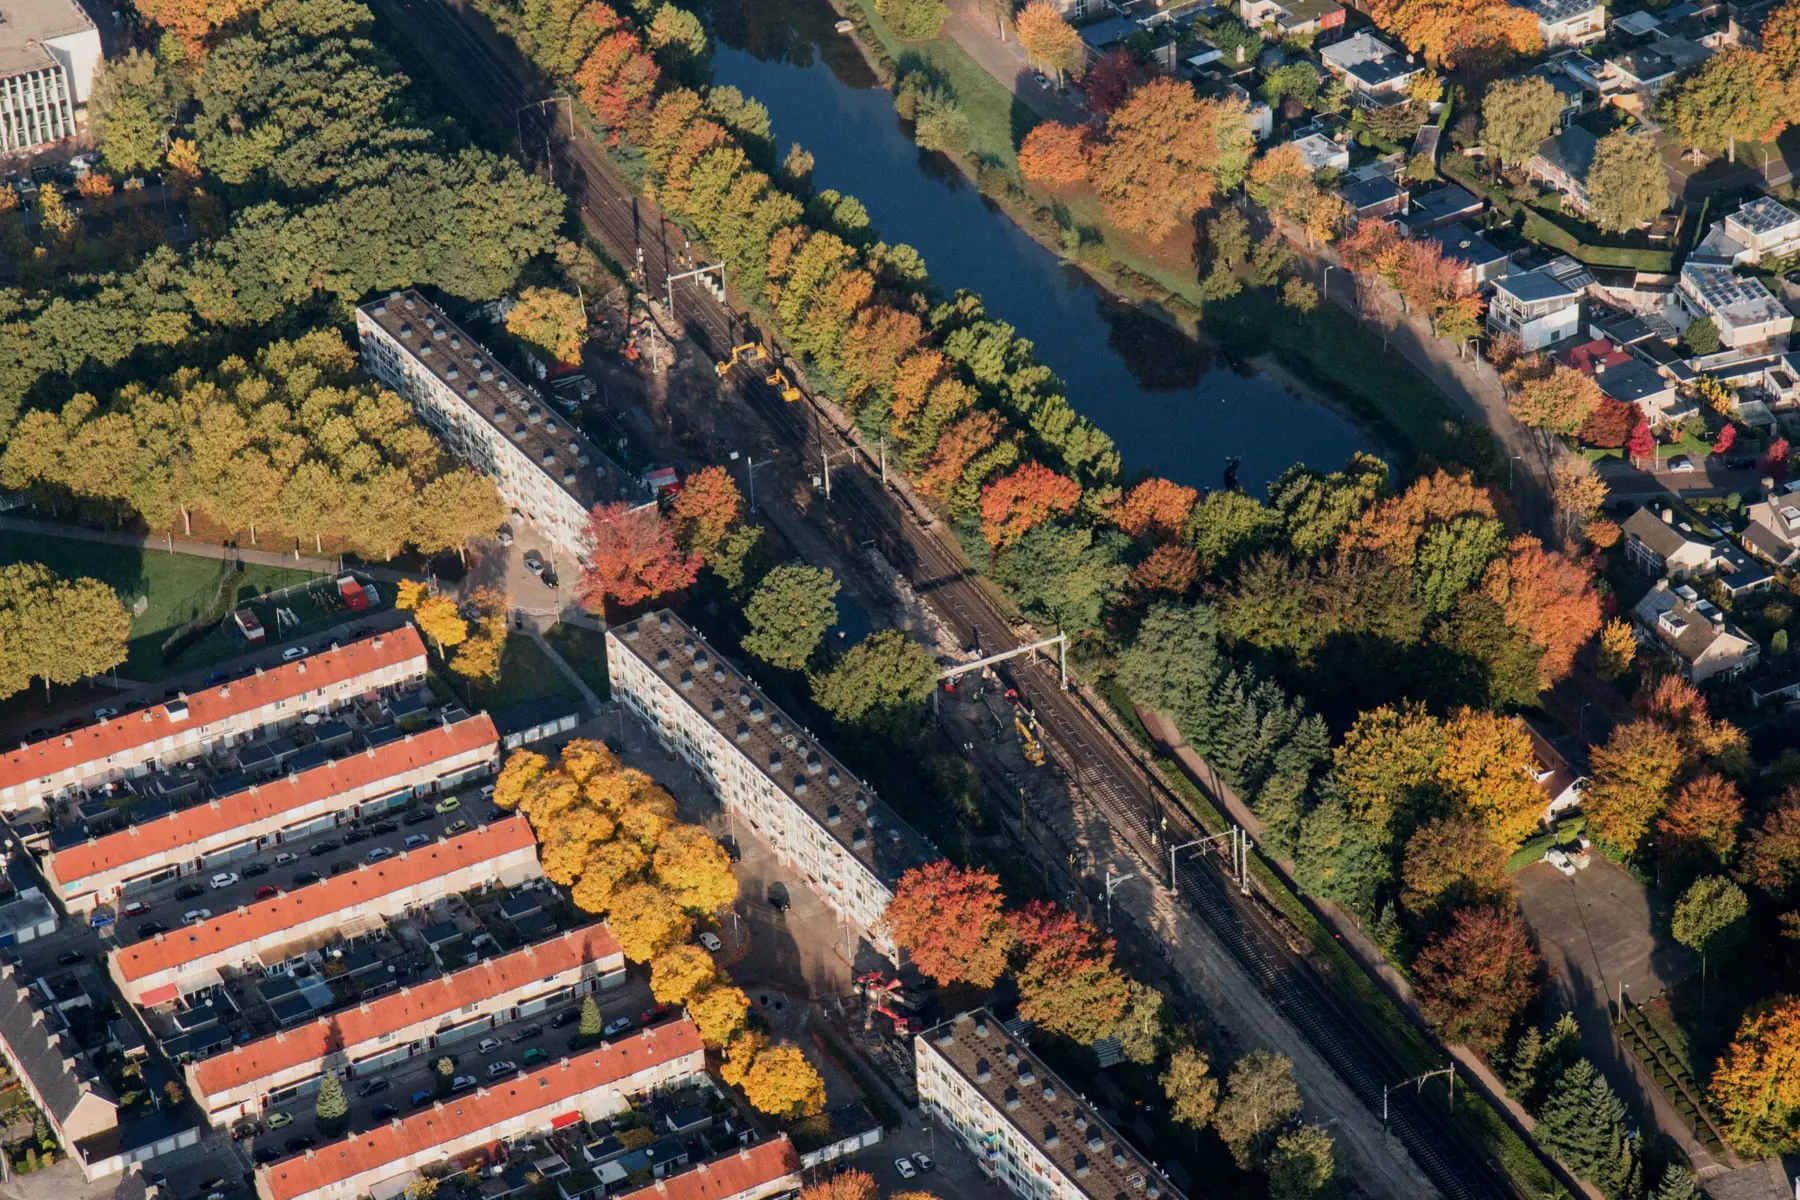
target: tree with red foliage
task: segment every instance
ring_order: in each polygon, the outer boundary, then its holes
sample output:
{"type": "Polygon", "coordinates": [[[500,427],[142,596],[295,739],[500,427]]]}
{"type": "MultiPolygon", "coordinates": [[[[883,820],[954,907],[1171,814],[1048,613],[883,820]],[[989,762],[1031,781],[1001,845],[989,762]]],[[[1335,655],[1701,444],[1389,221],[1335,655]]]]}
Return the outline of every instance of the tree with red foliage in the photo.
{"type": "Polygon", "coordinates": [[[1641,417],[1634,405],[1603,395],[1582,425],[1578,437],[1586,444],[1602,448],[1616,448],[1624,446],[1641,417]]]}
{"type": "Polygon", "coordinates": [[[982,868],[961,869],[942,859],[905,871],[883,916],[884,925],[897,944],[906,951],[922,972],[941,984],[966,982],[982,988],[990,987],[1004,971],[1015,933],[1002,912],[1002,897],[997,876],[982,868]]]}
{"type": "Polygon", "coordinates": [[[637,34],[619,28],[602,38],[577,70],[574,79],[583,101],[607,129],[609,144],[618,144],[622,135],[647,125],[651,104],[660,75],[660,67],[644,50],[637,34]]]}
{"type": "Polygon", "coordinates": [[[1124,497],[1113,513],[1114,522],[1123,530],[1134,537],[1148,537],[1161,541],[1179,538],[1200,495],[1196,489],[1154,476],[1134,486],[1124,497]]]}
{"type": "Polygon", "coordinates": [[[1769,446],[1761,464],[1761,471],[1777,480],[1786,479],[1789,467],[1790,446],[1786,437],[1777,437],[1769,446]]]}
{"type": "Polygon", "coordinates": [[[1651,458],[1655,455],[1655,439],[1647,422],[1639,418],[1626,443],[1627,454],[1633,462],[1651,458]]]}
{"type": "Polygon", "coordinates": [[[1656,822],[1659,843],[1665,848],[1686,852],[1703,852],[1719,862],[1726,861],[1736,847],[1743,816],[1743,802],[1736,785],[1715,772],[1707,771],[1701,773],[1682,787],[1656,822]]]}
{"type": "Polygon", "coordinates": [[[1601,604],[1589,565],[1575,561],[1561,551],[1546,549],[1536,537],[1521,534],[1509,544],[1508,552],[1489,566],[1482,585],[1488,596],[1502,606],[1507,623],[1527,634],[1531,641],[1546,648],[1539,665],[1540,684],[1547,687],[1570,674],[1576,652],[1598,631],[1602,622],[1601,604]]]}
{"type": "Polygon", "coordinates": [[[1064,515],[1073,511],[1081,496],[1080,485],[1034,461],[1028,461],[1009,474],[995,480],[983,489],[980,502],[984,539],[997,550],[1012,545],[1033,527],[1055,515],[1064,515]]]}
{"type": "Polygon", "coordinates": [[[1019,1015],[1085,1045],[1110,1032],[1126,1008],[1129,996],[1128,980],[1112,966],[1113,940],[1103,937],[1093,925],[1048,902],[1035,901],[1012,917],[1013,934],[1024,959],[1015,974],[1020,993],[1019,1015]]]}
{"type": "Polygon", "coordinates": [[[1394,228],[1385,221],[1370,220],[1359,222],[1353,231],[1339,242],[1339,251],[1345,267],[1358,274],[1369,274],[1393,281],[1396,276],[1402,250],[1401,240],[1394,228]]]}
{"type": "Polygon", "coordinates": [[[608,600],[624,608],[668,592],[693,584],[702,561],[698,555],[684,552],[678,545],[672,525],[652,508],[635,509],[621,501],[595,507],[589,515],[587,533],[592,550],[576,584],[577,596],[590,611],[604,614],[608,600]]]}
{"type": "Polygon", "coordinates": [[[1519,1014],[1537,997],[1540,958],[1530,944],[1523,924],[1515,913],[1498,907],[1480,906],[1457,911],[1450,931],[1433,936],[1414,962],[1415,985],[1422,1013],[1447,1041],[1464,1043],[1490,1054],[1501,1047],[1519,1014]]]}
{"type": "Polygon", "coordinates": [[[1172,543],[1161,543],[1156,546],[1147,557],[1132,570],[1128,580],[1128,588],[1135,593],[1163,592],[1178,596],[1186,593],[1199,578],[1199,557],[1192,548],[1172,543]]]}
{"type": "Polygon", "coordinates": [[[1144,72],[1134,56],[1122,46],[1101,57],[1085,78],[1083,85],[1090,109],[1103,116],[1109,114],[1127,99],[1144,77],[1144,72]]]}
{"type": "Polygon", "coordinates": [[[1453,297],[1457,292],[1462,269],[1460,264],[1446,257],[1441,244],[1433,238],[1401,242],[1395,284],[1410,307],[1430,317],[1439,302],[1453,297]]]}
{"type": "Polygon", "coordinates": [[[1049,185],[1070,185],[1086,180],[1088,168],[1089,136],[1087,128],[1046,121],[1033,128],[1022,141],[1018,154],[1018,166],[1022,175],[1033,182],[1049,185]]]}
{"type": "Polygon", "coordinates": [[[1728,423],[1722,427],[1712,447],[1712,453],[1722,456],[1728,454],[1736,444],[1737,438],[1737,427],[1728,423]]]}
{"type": "Polygon", "coordinates": [[[1784,895],[1800,878],[1800,785],[1790,785],[1765,815],[1764,820],[1751,837],[1740,867],[1740,877],[1776,897],[1784,895]]]}
{"type": "Polygon", "coordinates": [[[677,542],[681,548],[709,561],[730,529],[743,516],[743,498],[735,482],[724,467],[716,465],[706,467],[690,476],[675,495],[669,509],[677,542]]]}

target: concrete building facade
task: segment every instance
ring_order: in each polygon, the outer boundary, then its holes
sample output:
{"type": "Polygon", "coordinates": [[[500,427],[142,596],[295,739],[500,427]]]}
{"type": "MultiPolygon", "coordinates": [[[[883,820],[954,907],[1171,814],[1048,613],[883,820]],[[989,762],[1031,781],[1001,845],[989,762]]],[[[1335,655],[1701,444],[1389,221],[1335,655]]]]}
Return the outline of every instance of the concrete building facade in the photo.
{"type": "Polygon", "coordinates": [[[451,724],[436,726],[328,763],[112,833],[45,856],[44,872],[71,912],[84,912],[175,876],[210,871],[290,837],[315,831],[321,822],[363,805],[428,793],[492,770],[498,762],[499,738],[492,721],[484,714],[451,724]]]}
{"type": "Polygon", "coordinates": [[[879,924],[901,873],[940,856],[865,785],[825,752],[811,734],[774,706],[748,678],[738,672],[677,616],[664,610],[609,629],[606,636],[613,695],[647,723],[665,747],[689,762],[708,782],[725,808],[741,817],[787,866],[800,873],[825,903],[863,934],[879,952],[894,960],[898,951],[879,924]]]}
{"type": "Polygon", "coordinates": [[[424,1168],[474,1149],[586,1121],[599,1121],[627,1110],[632,1097],[679,1086],[704,1073],[704,1051],[697,1027],[685,1017],[496,1083],[437,1103],[429,1108],[351,1137],[260,1168],[254,1178],[259,1200],[346,1200],[365,1195],[394,1196],[424,1168]]]}
{"type": "Polygon", "coordinates": [[[309,714],[324,714],[374,692],[419,684],[427,670],[426,649],[416,630],[409,625],[235,680],[19,747],[0,755],[0,812],[13,813],[124,778],[139,777],[156,769],[296,723],[309,714]]]}
{"type": "Polygon", "coordinates": [[[365,370],[406,399],[453,452],[491,479],[507,504],[562,552],[578,559],[585,555],[587,517],[594,506],[617,500],[640,503],[650,499],[638,482],[549,406],[536,391],[500,364],[488,351],[419,294],[411,290],[363,305],[356,313],[365,370]]]}
{"type": "Polygon", "coordinates": [[[1180,1192],[1149,1162],[987,1011],[975,1009],[926,1031],[914,1039],[918,1102],[927,1118],[936,1120],[961,1142],[985,1173],[1027,1200],[1114,1200],[1118,1195],[1152,1200],[1183,1200],[1180,1192]]]}
{"type": "Polygon", "coordinates": [[[541,876],[534,837],[524,817],[515,815],[373,864],[361,862],[351,871],[110,952],[108,957],[111,976],[128,1002],[149,1007],[221,982],[221,970],[253,961],[265,966],[289,957],[288,949],[310,941],[316,944],[381,928],[389,916],[423,907],[453,894],[492,884],[512,885],[541,876]]]}
{"type": "Polygon", "coordinates": [[[625,961],[619,945],[607,927],[596,923],[382,997],[186,1065],[189,1090],[214,1126],[222,1126],[293,1095],[316,1089],[326,1069],[350,1078],[374,1074],[395,1063],[487,1031],[499,1022],[525,1018],[567,998],[613,987],[625,981],[625,961]]]}
{"type": "Polygon", "coordinates": [[[70,138],[78,132],[78,115],[85,109],[103,53],[98,30],[75,0],[25,0],[7,7],[4,23],[0,23],[0,153],[21,153],[70,138]]]}

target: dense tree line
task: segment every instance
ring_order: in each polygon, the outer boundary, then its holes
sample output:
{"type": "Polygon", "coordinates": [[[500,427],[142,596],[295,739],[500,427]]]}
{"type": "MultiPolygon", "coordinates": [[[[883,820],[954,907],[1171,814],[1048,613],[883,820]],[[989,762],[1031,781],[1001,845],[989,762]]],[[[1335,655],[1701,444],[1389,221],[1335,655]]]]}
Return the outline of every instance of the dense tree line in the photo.
{"type": "Polygon", "coordinates": [[[0,699],[26,689],[35,677],[48,689],[51,684],[67,684],[114,668],[125,660],[131,617],[117,594],[102,582],[89,578],[63,579],[37,563],[19,563],[0,568],[0,699]]]}

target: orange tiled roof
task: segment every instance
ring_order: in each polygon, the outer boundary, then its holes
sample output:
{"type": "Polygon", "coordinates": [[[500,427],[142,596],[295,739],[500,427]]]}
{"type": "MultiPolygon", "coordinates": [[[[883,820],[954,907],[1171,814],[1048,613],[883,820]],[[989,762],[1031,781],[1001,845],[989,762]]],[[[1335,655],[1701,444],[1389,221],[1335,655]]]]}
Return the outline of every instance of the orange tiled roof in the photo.
{"type": "Polygon", "coordinates": [[[425,654],[424,646],[415,628],[408,626],[342,646],[238,680],[188,694],[186,719],[171,723],[164,703],[118,718],[102,721],[0,754],[0,788],[18,785],[68,768],[141,748],[183,729],[200,727],[354,678],[425,654]]]}
{"type": "Polygon", "coordinates": [[[432,1108],[300,1156],[263,1167],[258,1172],[258,1190],[273,1200],[291,1200],[388,1165],[397,1164],[439,1146],[475,1137],[507,1120],[562,1103],[702,1050],[699,1032],[690,1019],[682,1018],[499,1083],[440,1103],[432,1108]]]}
{"type": "Polygon", "coordinates": [[[372,865],[360,864],[357,869],[196,924],[112,951],[124,979],[133,981],[180,966],[385,896],[451,872],[534,844],[533,836],[523,816],[513,816],[372,865]]]}
{"type": "Polygon", "coordinates": [[[449,726],[438,726],[345,758],[253,787],[248,791],[176,812],[51,855],[49,862],[59,881],[66,883],[145,859],[151,855],[200,843],[203,839],[275,817],[313,803],[407,773],[433,762],[451,758],[484,745],[498,746],[498,734],[489,716],[482,714],[449,726]]]}
{"type": "Polygon", "coordinates": [[[392,1033],[504,994],[587,963],[599,962],[619,953],[620,947],[607,926],[595,924],[484,962],[325,1017],[301,1027],[280,1032],[200,1062],[193,1068],[197,1088],[212,1096],[308,1063],[315,1064],[335,1047],[348,1050],[392,1033]]]}
{"type": "Polygon", "coordinates": [[[616,1200],[729,1200],[799,1171],[801,1165],[798,1154],[784,1134],[774,1140],[760,1143],[722,1158],[702,1163],[636,1190],[620,1194],[616,1200]]]}

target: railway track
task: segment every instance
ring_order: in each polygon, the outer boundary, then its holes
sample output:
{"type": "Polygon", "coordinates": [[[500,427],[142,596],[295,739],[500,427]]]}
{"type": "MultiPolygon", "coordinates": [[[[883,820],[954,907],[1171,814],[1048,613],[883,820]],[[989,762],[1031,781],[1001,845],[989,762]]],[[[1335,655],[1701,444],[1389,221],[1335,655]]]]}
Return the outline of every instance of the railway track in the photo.
{"type": "MultiPolygon", "coordinates": [[[[527,154],[541,145],[552,177],[579,205],[585,222],[620,263],[640,266],[646,292],[672,295],[685,332],[717,360],[755,328],[694,280],[666,281],[694,265],[685,236],[612,172],[588,137],[566,134],[572,120],[554,99],[534,93],[520,68],[444,0],[376,0],[477,112],[488,109],[503,126],[507,108],[527,154]]],[[[808,394],[791,404],[756,371],[739,370],[734,381],[746,402],[777,436],[809,457],[831,455],[834,499],[862,537],[872,538],[891,562],[967,643],[991,654],[1023,644],[1000,605],[983,587],[930,515],[915,511],[902,494],[883,484],[867,451],[841,434],[808,394]]],[[[1276,917],[1254,897],[1246,897],[1213,855],[1181,860],[1175,881],[1180,901],[1204,920],[1261,987],[1373,1112],[1382,1112],[1383,1090],[1416,1075],[1416,1061],[1363,1015],[1320,966],[1290,945],[1276,917]]],[[[1005,672],[1037,718],[1046,747],[1081,791],[1158,873],[1168,846],[1196,839],[1203,833],[1179,802],[1096,717],[1041,664],[1005,672]]],[[[1430,1180],[1451,1200],[1517,1200],[1521,1192],[1435,1099],[1405,1087],[1388,1096],[1389,1125],[1430,1180]]]]}

